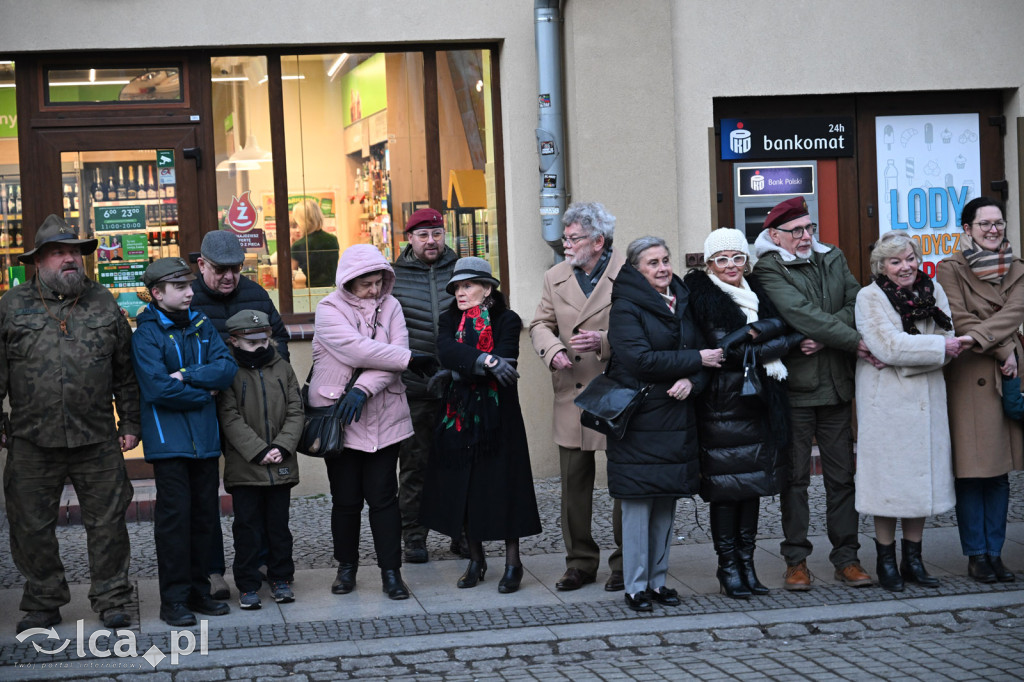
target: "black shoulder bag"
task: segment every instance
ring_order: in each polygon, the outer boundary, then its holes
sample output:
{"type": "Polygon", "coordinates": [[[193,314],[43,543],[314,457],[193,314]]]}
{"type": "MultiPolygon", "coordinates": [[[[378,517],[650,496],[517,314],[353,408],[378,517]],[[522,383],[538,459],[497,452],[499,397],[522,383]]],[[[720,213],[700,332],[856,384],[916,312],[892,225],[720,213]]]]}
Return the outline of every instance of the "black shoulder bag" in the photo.
{"type": "Polygon", "coordinates": [[[629,420],[645,399],[651,388],[650,383],[638,389],[624,386],[607,375],[613,355],[603,373],[596,376],[573,401],[581,410],[580,420],[582,425],[618,440],[624,436],[629,420]]]}

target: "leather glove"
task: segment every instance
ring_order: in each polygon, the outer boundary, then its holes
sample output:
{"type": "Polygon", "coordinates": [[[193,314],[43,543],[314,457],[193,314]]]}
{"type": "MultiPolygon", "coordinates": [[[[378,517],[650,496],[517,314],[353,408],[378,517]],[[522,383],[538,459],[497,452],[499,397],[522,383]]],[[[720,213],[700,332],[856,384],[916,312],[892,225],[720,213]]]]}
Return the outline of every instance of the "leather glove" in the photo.
{"type": "Polygon", "coordinates": [[[408,366],[409,370],[423,377],[429,377],[435,374],[439,368],[439,361],[432,355],[413,351],[411,355],[408,366]]]}
{"type": "Polygon", "coordinates": [[[430,395],[442,395],[449,382],[453,379],[453,374],[451,370],[445,369],[440,369],[431,377],[427,383],[427,390],[430,395]]]}
{"type": "Polygon", "coordinates": [[[359,388],[353,387],[345,394],[341,400],[339,417],[344,425],[348,426],[354,421],[358,421],[361,416],[362,410],[367,400],[367,395],[359,388]]]}
{"type": "Polygon", "coordinates": [[[493,375],[500,385],[505,387],[510,386],[516,383],[520,375],[512,364],[507,359],[494,355],[491,357],[498,362],[493,366],[489,366],[485,364],[486,371],[493,375]]]}

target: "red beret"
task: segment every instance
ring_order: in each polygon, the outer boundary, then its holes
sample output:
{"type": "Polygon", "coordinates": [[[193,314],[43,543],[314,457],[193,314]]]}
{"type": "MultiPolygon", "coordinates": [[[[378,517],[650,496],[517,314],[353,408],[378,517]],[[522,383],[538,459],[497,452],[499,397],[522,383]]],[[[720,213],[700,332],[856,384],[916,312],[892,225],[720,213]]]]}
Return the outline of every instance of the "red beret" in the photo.
{"type": "Polygon", "coordinates": [[[405,226],[405,232],[409,232],[416,229],[427,228],[444,227],[444,221],[442,215],[437,211],[431,208],[423,208],[415,211],[410,217],[405,226]]]}
{"type": "Polygon", "coordinates": [[[764,222],[763,228],[774,228],[792,220],[809,215],[808,207],[803,196],[797,196],[780,203],[771,209],[764,222]]]}

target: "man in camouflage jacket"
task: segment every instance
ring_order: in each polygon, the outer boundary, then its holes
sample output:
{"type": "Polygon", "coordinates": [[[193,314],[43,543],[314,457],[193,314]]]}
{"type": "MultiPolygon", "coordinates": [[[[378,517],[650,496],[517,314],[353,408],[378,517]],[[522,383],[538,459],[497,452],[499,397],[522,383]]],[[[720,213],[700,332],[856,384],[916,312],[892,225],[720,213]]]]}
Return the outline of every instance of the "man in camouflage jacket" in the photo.
{"type": "Polygon", "coordinates": [[[9,397],[11,415],[5,415],[1,441],[8,449],[4,479],[13,560],[26,581],[20,607],[29,613],[17,625],[18,632],[35,627],[48,627],[61,621],[59,608],[71,600],[55,532],[64,480],[69,476],[78,496],[87,537],[92,583],[88,598],[107,628],[124,628],[130,624],[126,608],[133,595],[128,578],[130,547],[124,515],[133,495],[122,453],[137,446],[140,432],[139,393],[131,360],[131,329],[109,291],[86,278],[82,257],[95,251],[96,239],[79,239],[61,218],[50,214],[36,233],[35,248],[18,257],[22,262],[35,264],[36,275],[0,298],[0,398],[9,397]],[[111,396],[121,423],[116,424],[111,396]]]}

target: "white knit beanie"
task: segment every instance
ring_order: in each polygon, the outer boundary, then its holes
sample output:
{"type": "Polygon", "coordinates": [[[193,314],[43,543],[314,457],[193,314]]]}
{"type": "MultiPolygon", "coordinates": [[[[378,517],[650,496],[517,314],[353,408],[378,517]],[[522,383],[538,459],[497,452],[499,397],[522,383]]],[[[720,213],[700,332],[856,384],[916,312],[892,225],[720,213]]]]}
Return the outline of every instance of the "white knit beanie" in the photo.
{"type": "Polygon", "coordinates": [[[711,232],[705,240],[704,245],[704,262],[710,261],[713,255],[722,251],[737,251],[746,254],[749,262],[753,263],[754,259],[751,255],[745,234],[738,229],[722,227],[711,232]]]}

